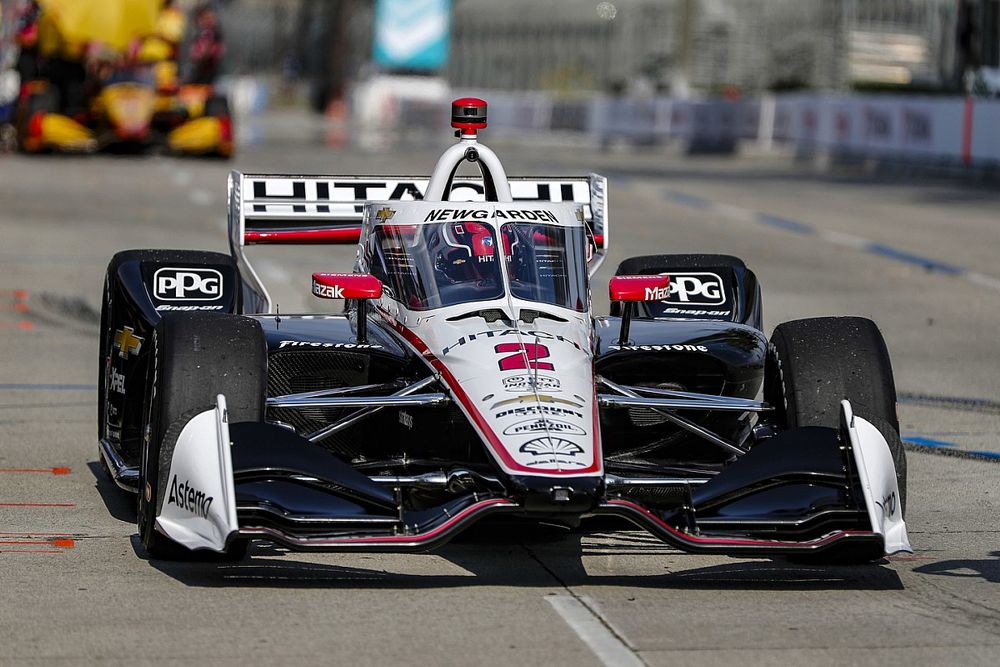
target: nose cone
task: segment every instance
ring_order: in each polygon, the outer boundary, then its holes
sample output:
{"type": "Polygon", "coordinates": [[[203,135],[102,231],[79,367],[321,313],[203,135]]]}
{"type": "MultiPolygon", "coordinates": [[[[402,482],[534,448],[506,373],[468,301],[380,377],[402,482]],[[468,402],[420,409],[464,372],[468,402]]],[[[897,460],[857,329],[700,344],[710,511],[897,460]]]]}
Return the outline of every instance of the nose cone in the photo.
{"type": "Polygon", "coordinates": [[[600,475],[603,471],[593,379],[592,357],[586,339],[578,340],[572,335],[577,329],[567,324],[547,323],[536,328],[509,328],[501,324],[494,327],[457,336],[439,348],[438,356],[448,370],[463,410],[482,437],[494,459],[510,475],[567,477],[600,475]]]}
{"type": "Polygon", "coordinates": [[[551,516],[562,514],[582,514],[594,508],[603,495],[603,477],[597,476],[564,478],[527,476],[514,476],[512,479],[514,495],[518,497],[527,514],[551,516]]]}

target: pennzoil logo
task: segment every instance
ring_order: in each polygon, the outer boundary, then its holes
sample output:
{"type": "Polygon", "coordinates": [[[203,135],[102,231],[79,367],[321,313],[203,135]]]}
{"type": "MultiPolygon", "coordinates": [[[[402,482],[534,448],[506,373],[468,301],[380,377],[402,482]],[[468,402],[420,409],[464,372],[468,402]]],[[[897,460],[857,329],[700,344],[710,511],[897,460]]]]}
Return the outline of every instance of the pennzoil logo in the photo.
{"type": "Polygon", "coordinates": [[[122,359],[128,359],[130,355],[137,355],[141,348],[144,339],[134,335],[134,328],[127,326],[115,332],[113,343],[114,348],[122,359]]]}
{"type": "Polygon", "coordinates": [[[540,417],[519,422],[508,427],[503,432],[504,435],[521,435],[533,433],[561,434],[570,435],[587,435],[583,429],[576,425],[565,421],[552,419],[544,417],[540,417]]]}
{"type": "Polygon", "coordinates": [[[396,211],[388,207],[383,207],[377,211],[375,215],[376,219],[380,222],[385,222],[391,219],[395,215],[396,211]]]}

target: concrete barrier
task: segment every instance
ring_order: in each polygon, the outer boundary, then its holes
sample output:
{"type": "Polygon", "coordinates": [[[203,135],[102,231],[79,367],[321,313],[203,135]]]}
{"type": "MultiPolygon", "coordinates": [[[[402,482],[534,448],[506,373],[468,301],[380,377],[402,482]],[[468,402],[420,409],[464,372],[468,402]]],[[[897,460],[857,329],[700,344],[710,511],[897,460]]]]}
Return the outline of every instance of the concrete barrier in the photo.
{"type": "Polygon", "coordinates": [[[825,154],[838,158],[891,160],[987,167],[1000,167],[1000,100],[948,97],[814,93],[793,93],[737,100],[707,99],[677,100],[666,97],[637,98],[601,96],[565,100],[543,92],[456,91],[455,96],[472,94],[489,100],[491,128],[502,134],[522,134],[533,138],[540,134],[576,132],[594,144],[604,146],[621,141],[638,146],[678,142],[690,152],[734,152],[741,142],[752,141],[765,150],[776,145],[792,146],[799,155],[825,154]]]}

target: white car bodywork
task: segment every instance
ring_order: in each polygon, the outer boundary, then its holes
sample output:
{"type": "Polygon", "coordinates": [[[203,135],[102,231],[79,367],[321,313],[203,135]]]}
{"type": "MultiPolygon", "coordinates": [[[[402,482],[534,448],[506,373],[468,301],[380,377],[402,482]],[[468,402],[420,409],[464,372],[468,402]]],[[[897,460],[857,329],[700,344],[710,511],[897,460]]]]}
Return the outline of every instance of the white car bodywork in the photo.
{"type": "MultiPolygon", "coordinates": [[[[258,312],[270,312],[270,299],[243,253],[244,245],[284,234],[301,242],[302,233],[354,233],[361,218],[356,272],[378,275],[376,239],[379,226],[405,227],[414,239],[420,227],[445,221],[461,224],[472,221],[491,234],[490,255],[498,278],[489,297],[434,303],[430,299],[408,301],[395,285],[383,283],[382,296],[373,302],[374,316],[395,330],[440,381],[485,444],[497,467],[511,477],[593,480],[604,475],[594,364],[594,328],[587,277],[607,250],[606,182],[592,175],[584,192],[576,193],[588,180],[566,180],[570,195],[515,203],[512,184],[493,152],[462,135],[464,140],[444,153],[430,179],[417,185],[383,179],[366,184],[354,178],[234,175],[230,178],[230,241],[244,281],[244,299],[258,312]],[[578,272],[582,290],[578,305],[515,296],[502,229],[513,220],[533,220],[585,238],[589,256],[565,262],[564,272],[578,272]],[[458,165],[470,156],[485,167],[482,181],[473,182],[477,203],[447,201],[458,165]],[[357,188],[385,192],[405,190],[409,194],[382,201],[357,198],[357,188]],[[290,220],[311,222],[303,231],[268,228],[290,220]],[[495,201],[482,201],[491,188],[495,201]],[[337,199],[337,190],[352,192],[337,199]]],[[[167,484],[156,520],[156,528],[187,548],[221,551],[238,531],[233,471],[224,396],[219,396],[216,407],[194,417],[182,430],[172,454],[167,484]]],[[[872,532],[882,537],[886,553],[910,551],[891,452],[885,438],[872,424],[854,415],[848,402],[842,402],[841,444],[850,445],[872,532]]],[[[634,503],[632,510],[676,539],[694,544],[714,539],[684,534],[634,503]]],[[[765,549],[789,545],[778,541],[722,538],[715,542],[765,549]]],[[[620,510],[630,501],[613,497],[602,507],[620,510]]],[[[413,256],[430,264],[431,258],[414,241],[413,256]]],[[[494,498],[479,503],[517,507],[511,499],[494,498]]],[[[410,538],[390,535],[383,542],[410,538]]],[[[545,182],[523,180],[537,188],[545,182]]],[[[851,535],[842,531],[830,540],[851,535]]]]}
{"type": "Polygon", "coordinates": [[[902,514],[902,508],[896,473],[891,452],[885,438],[872,423],[854,414],[849,401],[845,400],[841,403],[842,431],[846,431],[852,450],[864,494],[865,502],[873,531],[883,535],[886,553],[912,552],[902,514]]]}
{"type": "Polygon", "coordinates": [[[238,530],[235,497],[235,484],[231,457],[228,418],[225,397],[219,394],[215,408],[197,414],[182,428],[174,447],[162,503],[155,521],[155,528],[176,542],[190,549],[207,549],[223,553],[229,540],[238,530]]]}
{"type": "MultiPolygon", "coordinates": [[[[511,279],[501,253],[496,261],[505,290],[501,298],[452,305],[431,309],[413,310],[387,289],[376,303],[377,313],[403,336],[413,350],[441,374],[460,407],[485,443],[499,466],[509,474],[547,476],[603,475],[598,414],[593,376],[593,333],[588,292],[583,310],[516,298],[509,287],[511,279]],[[493,308],[504,316],[493,323],[470,313],[493,308]],[[524,312],[545,314],[525,323],[524,312]]],[[[573,204],[462,204],[418,202],[377,202],[367,205],[357,270],[369,273],[370,239],[379,224],[406,228],[435,223],[428,219],[443,214],[447,220],[472,220],[491,228],[498,239],[502,223],[514,216],[548,214],[547,225],[583,229],[581,207],[573,204]]],[[[585,271],[583,264],[570,270],[585,271]]]]}

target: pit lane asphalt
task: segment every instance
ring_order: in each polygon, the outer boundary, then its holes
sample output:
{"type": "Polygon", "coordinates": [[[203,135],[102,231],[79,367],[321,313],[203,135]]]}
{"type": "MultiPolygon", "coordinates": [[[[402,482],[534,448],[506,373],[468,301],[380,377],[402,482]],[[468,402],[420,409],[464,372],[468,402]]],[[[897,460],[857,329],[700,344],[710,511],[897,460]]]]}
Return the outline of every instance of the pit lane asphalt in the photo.
{"type": "MultiPolygon", "coordinates": [[[[137,246],[225,250],[225,175],[228,170],[357,173],[428,173],[438,153],[421,142],[397,156],[322,147],[323,128],[298,115],[265,117],[259,145],[249,146],[231,163],[152,157],[0,157],[0,619],[0,663],[205,661],[213,663],[598,664],[603,640],[646,664],[939,664],[996,664],[1000,659],[1000,464],[910,451],[908,526],[916,553],[867,567],[821,567],[678,554],[642,532],[580,534],[483,526],[434,555],[290,554],[261,543],[241,564],[223,565],[146,562],[136,542],[131,505],[102,475],[95,460],[96,317],[104,268],[113,251],[137,246]],[[573,622],[572,607],[592,623],[573,622]]],[[[606,281],[621,258],[653,252],[726,252],[742,256],[762,279],[767,329],[785,319],[830,314],[873,316],[886,334],[901,395],[973,400],[903,401],[900,408],[903,435],[960,450],[1000,451],[998,398],[1000,290],[830,240],[840,233],[996,278],[1000,198],[995,191],[932,180],[900,182],[861,174],[819,175],[782,157],[683,160],[668,151],[605,154],[563,145],[520,147],[494,141],[510,174],[611,173],[611,257],[594,282],[596,310],[606,310],[606,281]],[[791,225],[762,224],[755,214],[768,213],[824,232],[806,235],[791,225]]],[[[353,248],[258,249],[259,266],[284,312],[320,307],[308,295],[311,271],[350,269],[353,248]]],[[[451,142],[443,131],[438,149],[451,142]]]]}

